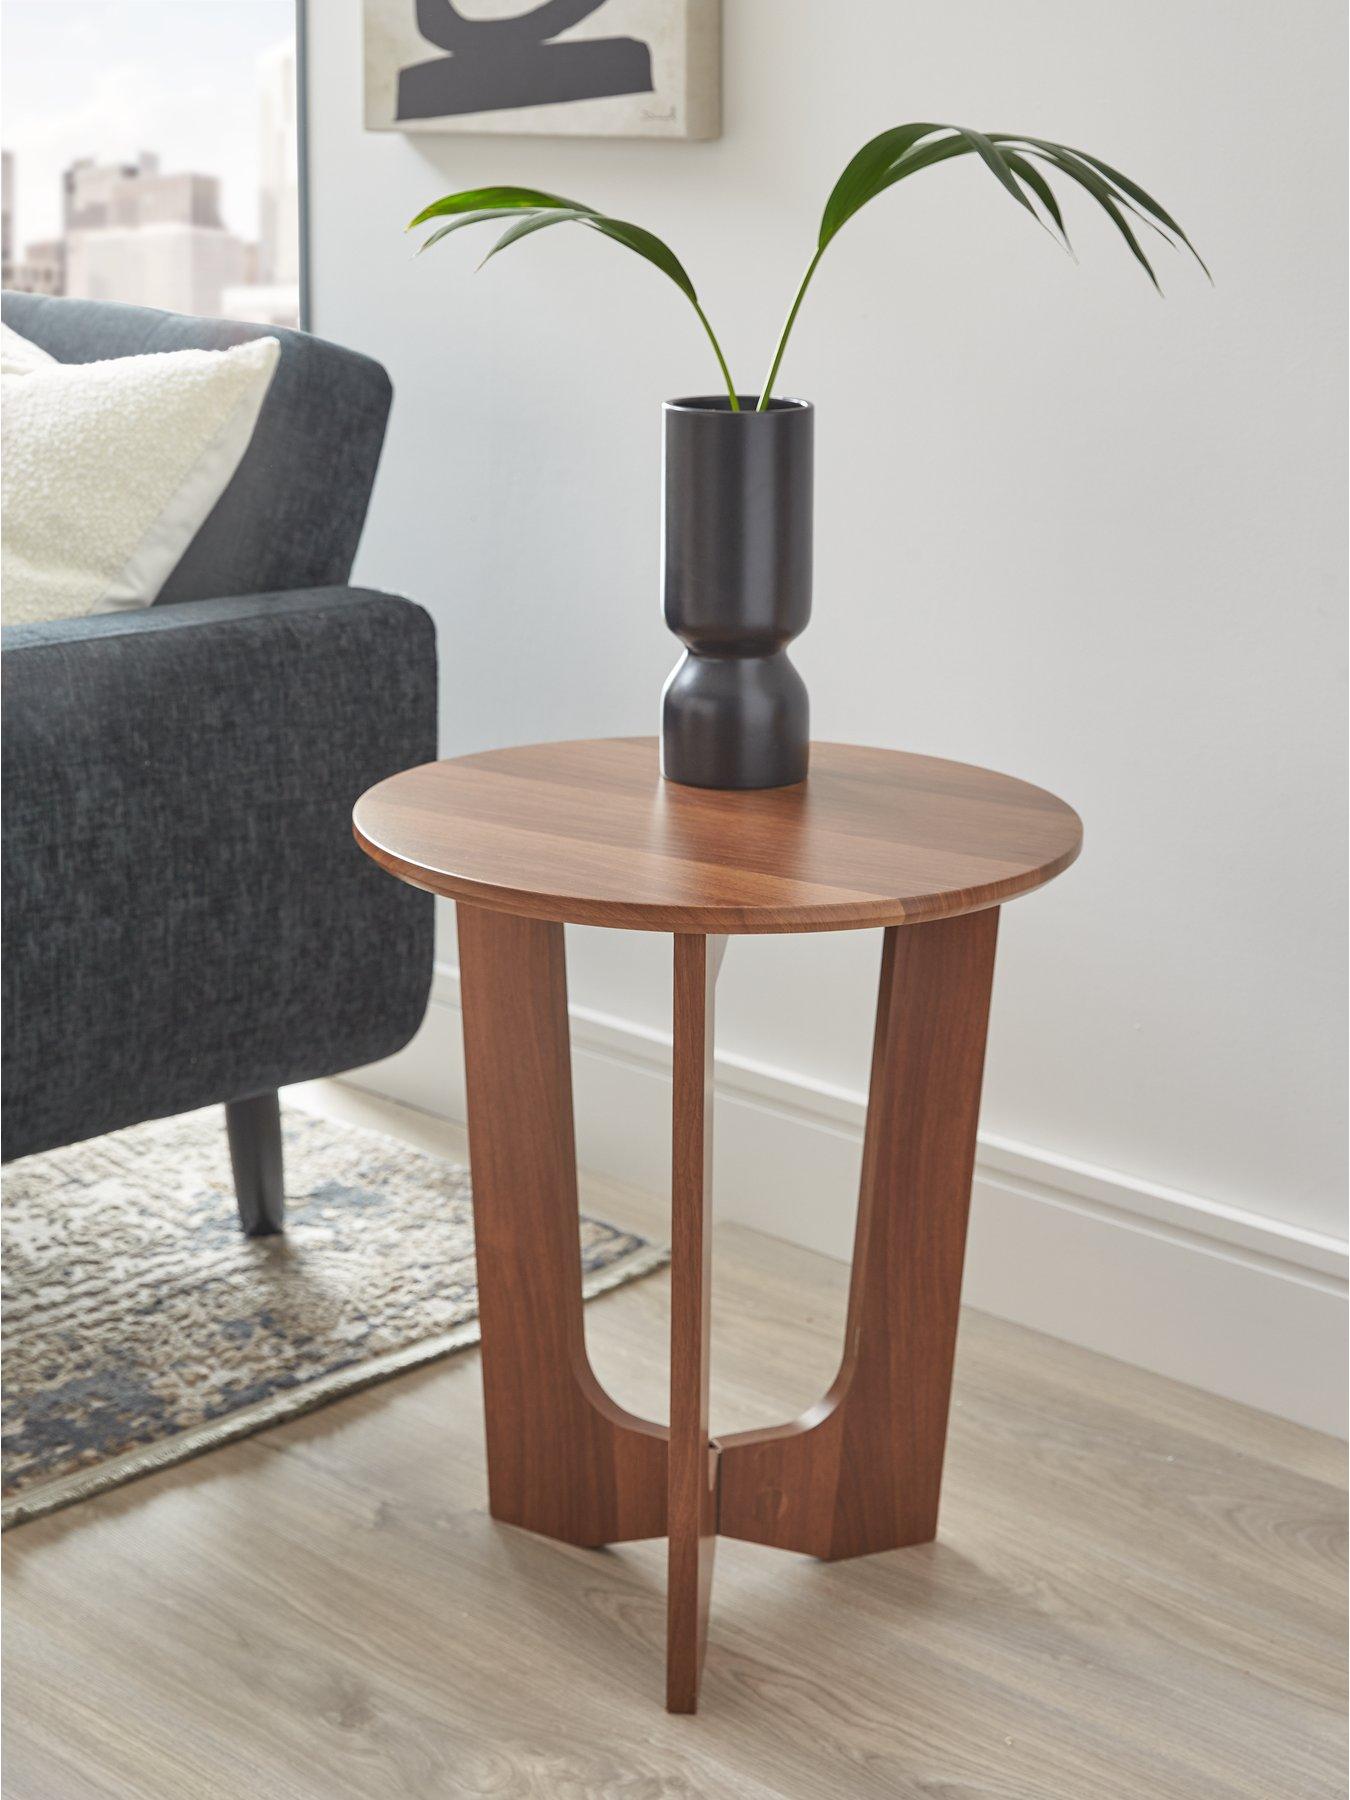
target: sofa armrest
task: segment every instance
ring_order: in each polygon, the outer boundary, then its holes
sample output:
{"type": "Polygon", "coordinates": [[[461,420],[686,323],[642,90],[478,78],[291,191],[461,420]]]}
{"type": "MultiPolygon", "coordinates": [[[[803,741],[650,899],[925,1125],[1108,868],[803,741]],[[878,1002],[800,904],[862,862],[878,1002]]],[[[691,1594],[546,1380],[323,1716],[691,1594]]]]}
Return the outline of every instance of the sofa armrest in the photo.
{"type": "Polygon", "coordinates": [[[3,820],[5,1158],[391,1055],[415,1030],[425,1006],[433,957],[430,901],[388,880],[354,846],[350,807],[370,783],[435,756],[436,670],[433,626],[425,611],[405,600],[359,588],[226,598],[7,630],[4,635],[3,820]]]}

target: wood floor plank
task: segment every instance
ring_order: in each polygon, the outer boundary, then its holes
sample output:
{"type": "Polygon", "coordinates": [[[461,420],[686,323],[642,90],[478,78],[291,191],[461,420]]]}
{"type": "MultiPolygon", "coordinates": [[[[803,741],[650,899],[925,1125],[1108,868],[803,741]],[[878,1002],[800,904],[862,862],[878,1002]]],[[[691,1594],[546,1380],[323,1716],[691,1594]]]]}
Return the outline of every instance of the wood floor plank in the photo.
{"type": "MultiPolygon", "coordinates": [[[[1343,1449],[1312,1433],[971,1312],[960,1332],[943,1512],[936,1543],[831,1566],[729,1539],[719,1545],[716,1620],[696,1719],[671,1718],[661,1709],[666,1574],[659,1540],[592,1552],[538,1539],[487,1518],[478,1359],[462,1355],[13,1532],[5,1539],[5,1800],[447,1800],[898,1800],[974,1795],[1033,1800],[1344,1800],[1343,1449]]],[[[716,1234],[713,1429],[744,1429],[790,1414],[826,1385],[836,1366],[847,1270],[739,1227],[716,1234]]],[[[626,1406],[662,1418],[667,1377],[664,1276],[608,1294],[586,1309],[596,1369],[626,1406]]],[[[585,1208],[663,1235],[663,1208],[612,1183],[587,1183],[585,1208]]],[[[443,1125],[397,1114],[397,1128],[453,1155],[457,1139],[443,1125]]],[[[392,1123],[375,1102],[346,1100],[354,1114],[392,1123]]]]}

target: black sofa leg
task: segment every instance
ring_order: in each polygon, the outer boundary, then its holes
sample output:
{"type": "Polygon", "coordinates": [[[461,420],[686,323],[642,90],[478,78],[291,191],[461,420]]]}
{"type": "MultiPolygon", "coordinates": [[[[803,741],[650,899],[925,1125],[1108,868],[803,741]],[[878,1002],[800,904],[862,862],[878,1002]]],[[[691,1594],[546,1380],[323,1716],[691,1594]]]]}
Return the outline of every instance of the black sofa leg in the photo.
{"type": "Polygon", "coordinates": [[[284,1228],[284,1192],[282,1144],[278,1093],[274,1091],[225,1104],[227,1133],[240,1220],[245,1234],[254,1237],[280,1233],[284,1228]]]}

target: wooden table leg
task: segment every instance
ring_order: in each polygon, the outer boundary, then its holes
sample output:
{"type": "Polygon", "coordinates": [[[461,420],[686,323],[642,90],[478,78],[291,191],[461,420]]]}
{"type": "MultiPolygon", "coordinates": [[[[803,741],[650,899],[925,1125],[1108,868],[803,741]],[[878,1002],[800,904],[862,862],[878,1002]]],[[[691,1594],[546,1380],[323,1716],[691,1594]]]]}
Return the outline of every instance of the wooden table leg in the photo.
{"type": "Polygon", "coordinates": [[[674,997],[670,1439],[669,1444],[667,1710],[679,1713],[695,1712],[704,1656],[717,1524],[717,1454],[709,1430],[709,1372],[714,990],[725,939],[681,934],[674,937],[674,997]]]}
{"type": "Polygon", "coordinates": [[[978,913],[886,931],[884,947],[845,1349],[839,1375],[823,1400],[794,1423],[720,1439],[719,1526],[721,1533],[833,1559],[928,1541],[936,1527],[997,925],[996,908],[978,913]]]}
{"type": "Polygon", "coordinates": [[[667,1431],[624,1411],[602,1390],[591,1368],[585,1347],[563,925],[519,918],[462,904],[457,907],[491,1516],[570,1543],[589,1546],[664,1534],[666,1527],[667,1431]]]}
{"type": "Polygon", "coordinates": [[[710,1247],[714,988],[724,940],[680,933],[675,943],[670,1431],[620,1409],[601,1389],[585,1355],[562,926],[459,905],[458,912],[492,1516],[579,1545],[669,1535],[667,1709],[696,1710],[717,1532],[835,1559],[927,1541],[936,1525],[997,923],[996,910],[885,932],[852,1285],[841,1372],[822,1402],[793,1423],[712,1440],[709,1427],[710,1247]]]}

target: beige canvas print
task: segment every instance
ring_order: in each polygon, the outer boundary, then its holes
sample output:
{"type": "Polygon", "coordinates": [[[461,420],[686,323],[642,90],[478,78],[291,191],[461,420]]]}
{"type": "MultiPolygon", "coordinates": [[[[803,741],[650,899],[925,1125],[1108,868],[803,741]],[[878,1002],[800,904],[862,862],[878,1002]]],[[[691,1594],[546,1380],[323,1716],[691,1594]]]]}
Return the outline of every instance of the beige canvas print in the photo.
{"type": "Polygon", "coordinates": [[[549,0],[523,9],[519,0],[365,0],[365,123],[369,130],[707,139],[720,133],[720,0],[549,0]]]}

